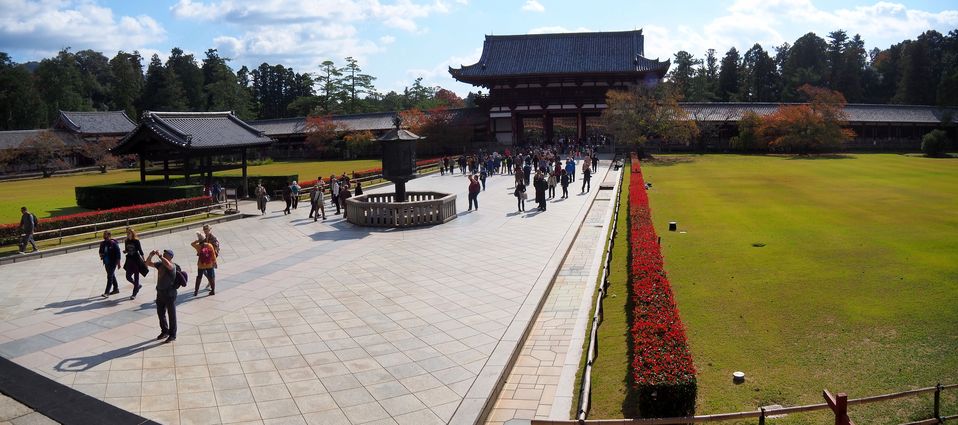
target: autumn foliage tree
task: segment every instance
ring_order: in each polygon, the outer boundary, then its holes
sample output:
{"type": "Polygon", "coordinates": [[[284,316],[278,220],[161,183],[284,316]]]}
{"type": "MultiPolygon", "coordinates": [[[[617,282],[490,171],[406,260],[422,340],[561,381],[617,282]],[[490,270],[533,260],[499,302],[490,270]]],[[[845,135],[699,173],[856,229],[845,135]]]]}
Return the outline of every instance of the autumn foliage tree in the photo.
{"type": "Polygon", "coordinates": [[[688,114],[678,103],[679,96],[673,86],[660,85],[656,87],[634,87],[628,91],[611,90],[606,93],[607,108],[602,114],[602,121],[606,128],[615,138],[619,142],[641,151],[649,140],[660,139],[668,143],[688,144],[699,136],[699,130],[695,122],[688,119],[688,114]]]}
{"type": "Polygon", "coordinates": [[[471,133],[471,128],[458,123],[454,114],[445,107],[437,107],[426,111],[415,108],[401,111],[399,116],[404,126],[412,132],[425,138],[417,144],[417,151],[421,154],[442,154],[452,152],[459,152],[469,140],[471,133]]]}
{"type": "Polygon", "coordinates": [[[855,136],[855,132],[842,127],[848,124],[844,110],[845,100],[841,93],[826,89],[803,84],[798,91],[808,98],[808,104],[792,105],[782,105],[774,112],[763,119],[759,131],[770,148],[776,148],[786,152],[805,154],[838,150],[842,144],[855,136]]]}
{"type": "Polygon", "coordinates": [[[80,149],[81,154],[87,158],[93,161],[96,166],[100,167],[100,173],[106,173],[109,167],[116,167],[120,162],[118,158],[108,151],[116,144],[114,140],[108,139],[103,139],[84,143],[80,149]]]}
{"type": "Polygon", "coordinates": [[[376,139],[372,132],[367,130],[365,131],[358,131],[347,134],[343,137],[346,150],[345,159],[348,159],[372,155],[376,149],[376,139]]]}
{"type": "Polygon", "coordinates": [[[50,177],[55,171],[69,168],[69,163],[62,158],[67,152],[67,148],[66,144],[50,131],[43,131],[21,143],[19,150],[25,159],[34,164],[34,167],[42,172],[44,178],[50,177]]]}
{"type": "Polygon", "coordinates": [[[337,124],[332,120],[331,116],[307,116],[305,125],[306,143],[309,147],[320,156],[328,155],[337,149],[332,144],[337,140],[339,128],[337,124]]]}

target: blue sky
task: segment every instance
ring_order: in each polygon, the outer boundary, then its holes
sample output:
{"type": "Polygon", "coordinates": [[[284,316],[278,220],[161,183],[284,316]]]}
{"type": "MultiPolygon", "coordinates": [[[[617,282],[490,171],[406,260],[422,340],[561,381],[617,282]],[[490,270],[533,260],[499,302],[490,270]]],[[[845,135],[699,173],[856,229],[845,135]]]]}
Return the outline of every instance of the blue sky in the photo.
{"type": "Polygon", "coordinates": [[[356,56],[365,72],[376,76],[379,91],[400,90],[421,75],[428,84],[449,88],[464,96],[472,87],[451,80],[446,67],[474,63],[480,55],[484,35],[579,31],[610,31],[644,29],[646,57],[665,59],[684,49],[701,58],[707,48],[715,48],[720,55],[733,46],[743,51],[758,41],[768,50],[812,30],[823,37],[830,31],[841,28],[850,34],[861,33],[868,48],[888,46],[932,28],[944,33],[958,28],[958,5],[955,1],[751,0],[697,1],[560,0],[86,0],[0,0],[0,50],[9,53],[19,63],[51,56],[62,47],[99,50],[111,58],[118,50],[138,50],[147,57],[157,52],[163,59],[176,46],[201,58],[207,48],[217,48],[222,56],[231,57],[234,70],[243,65],[254,67],[263,62],[291,66],[298,72],[317,72],[319,63],[329,58],[342,65],[344,56],[356,56]]]}

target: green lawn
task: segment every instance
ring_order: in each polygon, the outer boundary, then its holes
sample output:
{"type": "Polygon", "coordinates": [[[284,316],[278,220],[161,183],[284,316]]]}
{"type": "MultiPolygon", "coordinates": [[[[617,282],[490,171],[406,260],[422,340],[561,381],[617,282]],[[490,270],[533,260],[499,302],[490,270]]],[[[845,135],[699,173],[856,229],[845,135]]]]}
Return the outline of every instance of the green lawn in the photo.
{"type": "MultiPolygon", "coordinates": [[[[139,170],[113,170],[105,174],[97,172],[40,179],[0,182],[0,223],[17,223],[20,217],[19,207],[26,206],[40,218],[76,213],[86,211],[76,206],[74,188],[78,186],[97,185],[139,180],[139,170]]],[[[263,165],[249,167],[248,174],[253,175],[272,175],[299,174],[301,180],[311,180],[319,176],[327,177],[331,174],[339,175],[343,172],[359,171],[380,166],[380,160],[353,160],[349,161],[279,161],[263,165]]],[[[223,172],[223,175],[241,175],[241,170],[223,172]]]]}
{"type": "MultiPolygon", "coordinates": [[[[764,156],[661,156],[660,162],[643,164],[646,180],[654,185],[650,193],[653,218],[662,241],[666,266],[691,343],[699,378],[698,414],[751,410],[768,404],[795,405],[822,402],[821,390],[844,391],[852,398],[958,381],[958,159],[936,159],[888,154],[868,154],[832,158],[804,159],[764,156]],[[734,386],[730,373],[740,370],[747,374],[747,383],[734,386]],[[677,221],[681,232],[667,232],[668,221],[677,221]]],[[[898,423],[930,416],[930,397],[853,407],[850,416],[859,423],[898,423]]],[[[797,414],[774,423],[827,423],[824,414],[797,414]]],[[[958,414],[957,392],[945,393],[944,414],[958,414]]]]}

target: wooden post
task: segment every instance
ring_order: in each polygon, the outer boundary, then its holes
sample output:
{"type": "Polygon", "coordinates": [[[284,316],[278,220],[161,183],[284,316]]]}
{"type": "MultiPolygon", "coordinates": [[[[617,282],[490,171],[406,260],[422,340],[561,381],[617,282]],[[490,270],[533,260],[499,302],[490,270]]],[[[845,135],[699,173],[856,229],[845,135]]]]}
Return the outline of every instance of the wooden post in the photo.
{"type": "Polygon", "coordinates": [[[242,156],[242,186],[239,192],[240,196],[246,197],[247,195],[248,186],[247,165],[247,152],[246,148],[243,148],[241,158],[242,156]]]}
{"type": "Polygon", "coordinates": [[[581,109],[577,114],[576,119],[577,117],[577,138],[581,141],[586,139],[586,118],[581,109]]]}
{"type": "Polygon", "coordinates": [[[554,127],[554,122],[553,117],[547,110],[543,117],[543,124],[545,143],[551,143],[553,139],[554,127]]]}
{"type": "Polygon", "coordinates": [[[145,183],[146,181],[146,169],[145,158],[142,152],[139,156],[140,173],[141,183],[145,183]]]}
{"type": "Polygon", "coordinates": [[[164,158],[163,163],[164,176],[164,180],[166,184],[169,184],[169,160],[168,158],[164,158]]]}
{"type": "Polygon", "coordinates": [[[833,395],[826,389],[822,391],[826,402],[832,410],[835,416],[835,425],[854,425],[854,422],[851,421],[847,414],[847,394],[843,393],[838,393],[837,395],[833,395]]]}

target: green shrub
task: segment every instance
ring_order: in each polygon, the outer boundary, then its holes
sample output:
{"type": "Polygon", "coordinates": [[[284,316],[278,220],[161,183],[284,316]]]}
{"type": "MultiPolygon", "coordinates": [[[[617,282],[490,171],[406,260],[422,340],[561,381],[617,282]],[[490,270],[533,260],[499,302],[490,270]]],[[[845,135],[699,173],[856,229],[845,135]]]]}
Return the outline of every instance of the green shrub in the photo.
{"type": "Polygon", "coordinates": [[[948,145],[947,133],[944,130],[936,129],[924,135],[922,139],[921,149],[924,154],[931,157],[940,157],[945,155],[948,145]]]}
{"type": "Polygon", "coordinates": [[[96,210],[107,209],[125,206],[158,202],[186,198],[197,197],[203,195],[203,186],[197,185],[188,185],[170,186],[160,183],[128,183],[93,186],[83,186],[75,188],[77,205],[84,208],[96,210]]]}
{"type": "MultiPolygon", "coordinates": [[[[245,192],[248,197],[254,195],[257,183],[261,181],[271,197],[275,190],[279,190],[288,185],[288,182],[295,180],[299,181],[298,174],[275,176],[255,176],[251,175],[247,177],[248,183],[247,191],[245,192]]],[[[216,176],[213,180],[220,183],[223,188],[240,188],[244,179],[240,176],[216,176]]]]}

